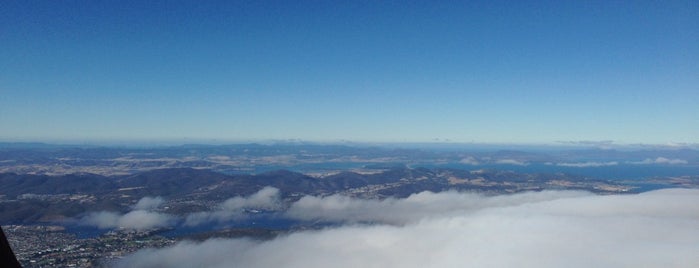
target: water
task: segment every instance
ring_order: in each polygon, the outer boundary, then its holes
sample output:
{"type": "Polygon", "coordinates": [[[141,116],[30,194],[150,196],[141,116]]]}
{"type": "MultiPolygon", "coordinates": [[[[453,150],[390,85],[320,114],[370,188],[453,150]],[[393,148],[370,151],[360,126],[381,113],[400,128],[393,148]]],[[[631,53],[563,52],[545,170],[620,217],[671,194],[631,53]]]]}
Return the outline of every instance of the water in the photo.
{"type": "Polygon", "coordinates": [[[467,170],[493,169],[500,170],[509,170],[521,173],[562,173],[598,179],[613,180],[628,180],[643,179],[655,177],[671,177],[691,175],[699,175],[699,167],[695,166],[646,165],[620,164],[611,166],[589,167],[570,167],[540,164],[532,164],[523,166],[517,165],[505,165],[501,164],[495,165],[472,165],[455,163],[442,165],[428,164],[422,164],[414,166],[430,168],[451,168],[467,170]]]}
{"type": "Polygon", "coordinates": [[[189,226],[179,225],[169,230],[165,231],[159,234],[168,237],[173,238],[186,235],[219,230],[235,228],[253,228],[279,230],[287,230],[302,223],[300,221],[277,217],[273,215],[257,215],[246,219],[221,223],[212,222],[201,224],[194,226],[189,226]]]}
{"type": "MultiPolygon", "coordinates": [[[[186,235],[219,230],[235,228],[253,228],[277,230],[287,230],[295,226],[303,224],[303,222],[286,218],[279,217],[271,213],[262,213],[239,220],[220,223],[214,222],[206,223],[194,226],[185,226],[181,224],[177,224],[171,228],[165,229],[157,234],[167,237],[174,238],[186,235]]],[[[112,230],[113,229],[102,229],[95,227],[76,224],[64,224],[65,232],[73,234],[79,239],[96,238],[112,230]]]]}
{"type": "MultiPolygon", "coordinates": [[[[494,165],[473,165],[453,163],[451,164],[418,164],[411,167],[442,168],[450,168],[466,170],[492,169],[497,170],[509,170],[520,173],[561,173],[590,178],[608,180],[619,180],[626,184],[635,186],[634,192],[645,192],[670,187],[666,184],[648,183],[643,180],[655,177],[671,177],[689,175],[699,175],[699,166],[645,165],[621,164],[611,166],[589,167],[569,167],[541,164],[530,164],[525,166],[500,164],[494,165]]],[[[159,234],[168,237],[175,237],[198,233],[234,228],[254,228],[280,230],[287,230],[294,227],[313,223],[302,222],[281,217],[272,213],[260,213],[258,214],[250,214],[247,219],[220,223],[208,223],[195,226],[185,226],[179,224],[170,229],[165,230],[159,234]]],[[[66,228],[66,232],[74,234],[79,238],[92,238],[100,236],[110,230],[87,226],[68,224],[66,228]]],[[[295,166],[295,170],[348,168],[358,168],[367,163],[351,163],[337,164],[318,163],[295,166]]],[[[275,170],[280,168],[269,166],[261,169],[275,170]]]]}
{"type": "Polygon", "coordinates": [[[94,238],[106,233],[111,229],[101,229],[96,227],[80,225],[76,224],[67,224],[63,225],[66,233],[70,233],[76,235],[77,238],[81,239],[94,238]]]}

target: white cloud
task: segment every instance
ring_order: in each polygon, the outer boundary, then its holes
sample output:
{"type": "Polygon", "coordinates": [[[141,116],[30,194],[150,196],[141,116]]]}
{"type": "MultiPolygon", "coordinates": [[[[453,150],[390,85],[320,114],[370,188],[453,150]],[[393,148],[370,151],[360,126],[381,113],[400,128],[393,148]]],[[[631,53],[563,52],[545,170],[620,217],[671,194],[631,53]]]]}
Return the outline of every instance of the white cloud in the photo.
{"type": "Polygon", "coordinates": [[[237,210],[246,208],[265,209],[270,210],[277,209],[280,204],[280,193],[279,189],[272,187],[267,186],[248,197],[238,197],[231,198],[225,201],[221,204],[221,208],[227,210],[237,210]]]}
{"type": "Polygon", "coordinates": [[[185,220],[184,224],[190,226],[212,221],[221,222],[239,218],[243,216],[245,209],[276,210],[281,208],[280,193],[279,189],[272,187],[266,187],[247,197],[242,197],[238,196],[228,199],[220,204],[217,210],[213,211],[198,212],[188,215],[185,220]]]}
{"type": "Polygon", "coordinates": [[[103,229],[112,228],[117,227],[118,222],[122,215],[115,212],[102,211],[100,212],[94,212],[87,215],[80,219],[80,223],[84,225],[93,226],[103,229]]]}
{"type": "Polygon", "coordinates": [[[618,165],[618,162],[614,161],[609,161],[611,162],[588,162],[568,163],[557,163],[556,165],[560,166],[569,167],[596,167],[609,166],[613,166],[618,165]]]}
{"type": "Polygon", "coordinates": [[[501,164],[516,165],[525,166],[529,164],[526,162],[521,161],[513,159],[501,159],[496,161],[497,164],[501,164]]]}
{"type": "Polygon", "coordinates": [[[312,202],[327,202],[324,211],[329,218],[345,218],[347,214],[402,224],[396,225],[353,225],[316,231],[299,232],[266,241],[254,241],[243,239],[222,240],[218,238],[201,243],[183,242],[167,248],[140,251],[123,259],[117,266],[124,267],[401,267],[699,267],[699,205],[699,190],[669,189],[634,195],[599,196],[574,192],[546,192],[490,197],[464,193],[420,194],[404,200],[376,201],[330,198],[321,198],[312,202]],[[394,212],[404,216],[391,218],[394,212]],[[442,207],[446,205],[452,207],[454,211],[442,207]],[[351,214],[341,208],[351,208],[351,214]]]}
{"type": "Polygon", "coordinates": [[[596,147],[602,149],[611,149],[615,146],[620,146],[616,144],[615,145],[614,141],[608,140],[604,140],[600,141],[557,141],[560,143],[564,144],[568,144],[578,146],[586,146],[596,147]]]}
{"type": "Polygon", "coordinates": [[[177,219],[171,215],[150,211],[160,206],[165,200],[160,197],[143,197],[132,207],[135,209],[125,214],[121,214],[116,212],[103,211],[90,213],[79,219],[79,223],[83,225],[94,226],[102,229],[119,228],[142,230],[153,228],[164,227],[174,224],[177,219]]]}
{"type": "Polygon", "coordinates": [[[135,210],[123,215],[115,212],[108,212],[106,211],[91,213],[80,219],[80,223],[84,225],[94,226],[102,229],[117,228],[121,228],[141,230],[160,227],[164,227],[172,225],[176,219],[171,215],[154,212],[143,210],[135,210]]]}
{"type": "Polygon", "coordinates": [[[162,205],[164,203],[164,199],[161,197],[143,197],[134,205],[134,209],[139,210],[150,210],[155,209],[162,205]]]}
{"type": "Polygon", "coordinates": [[[648,158],[642,161],[633,162],[629,162],[629,163],[634,164],[686,164],[689,162],[688,161],[680,159],[671,159],[663,157],[659,157],[655,159],[652,159],[648,158]]]}
{"type": "Polygon", "coordinates": [[[467,156],[469,157],[464,158],[459,161],[459,163],[473,165],[479,165],[480,163],[477,159],[471,156],[467,156]]]}

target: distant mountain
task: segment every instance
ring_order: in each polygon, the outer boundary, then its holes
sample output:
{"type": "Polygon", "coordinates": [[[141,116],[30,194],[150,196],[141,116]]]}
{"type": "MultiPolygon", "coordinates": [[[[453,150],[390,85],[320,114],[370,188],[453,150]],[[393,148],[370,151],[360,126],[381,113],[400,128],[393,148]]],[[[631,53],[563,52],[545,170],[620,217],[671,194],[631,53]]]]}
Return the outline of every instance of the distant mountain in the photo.
{"type": "MultiPolygon", "coordinates": [[[[461,147],[455,145],[438,149],[430,147],[406,148],[390,147],[307,144],[299,143],[266,145],[261,144],[205,145],[164,146],[158,147],[115,147],[55,145],[35,143],[0,143],[0,173],[35,174],[58,175],[62,174],[89,173],[111,176],[130,174],[137,175],[147,171],[176,168],[208,169],[226,174],[257,174],[282,169],[311,174],[333,173],[351,169],[393,170],[407,167],[447,167],[469,169],[492,168],[513,168],[525,173],[524,168],[536,168],[557,172],[568,172],[572,168],[577,169],[610,166],[652,166],[661,168],[638,175],[649,177],[664,175],[699,175],[699,150],[693,147],[672,148],[666,147],[615,148],[607,149],[567,147],[516,147],[506,149],[501,146],[461,147]]],[[[337,185],[353,186],[356,181],[336,181],[337,185]]]]}
{"type": "Polygon", "coordinates": [[[168,197],[187,194],[193,192],[198,189],[232,179],[232,177],[224,174],[218,173],[212,171],[188,168],[174,168],[170,169],[162,169],[145,172],[123,177],[118,177],[112,180],[118,189],[136,188],[129,191],[129,194],[144,196],[159,196],[168,197]]]}
{"type": "Polygon", "coordinates": [[[108,193],[116,189],[117,183],[112,179],[98,175],[92,174],[72,174],[60,176],[34,175],[27,174],[21,175],[11,173],[0,174],[0,184],[2,187],[1,194],[8,198],[14,199],[23,194],[51,195],[60,194],[76,194],[80,193],[101,194],[108,193]]]}
{"type": "Polygon", "coordinates": [[[284,200],[293,201],[304,195],[322,195],[338,193],[367,198],[402,197],[424,191],[438,192],[451,189],[477,191],[487,193],[505,193],[549,189],[573,189],[607,193],[623,192],[633,188],[615,182],[594,180],[559,173],[553,174],[532,174],[498,170],[480,170],[474,171],[440,168],[408,168],[399,166],[391,169],[366,173],[344,172],[319,178],[286,170],[279,170],[258,174],[243,174],[229,175],[203,169],[183,168],[156,169],[131,175],[105,176],[85,173],[56,176],[4,173],[0,173],[0,223],[51,221],[79,215],[86,212],[104,210],[126,212],[140,199],[147,196],[160,196],[170,201],[168,213],[178,214],[200,211],[234,196],[248,196],[267,186],[278,188],[284,200]]]}

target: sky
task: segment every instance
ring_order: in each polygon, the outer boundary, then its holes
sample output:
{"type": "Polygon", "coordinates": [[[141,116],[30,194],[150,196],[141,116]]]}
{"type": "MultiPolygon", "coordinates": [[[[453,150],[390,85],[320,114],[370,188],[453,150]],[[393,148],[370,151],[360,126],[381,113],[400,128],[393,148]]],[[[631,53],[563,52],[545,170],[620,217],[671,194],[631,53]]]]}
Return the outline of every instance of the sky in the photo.
{"type": "Polygon", "coordinates": [[[0,141],[88,141],[173,140],[234,141],[299,139],[308,141],[546,143],[561,141],[611,141],[623,143],[699,143],[699,3],[693,1],[366,1],[0,1],[0,141]]]}

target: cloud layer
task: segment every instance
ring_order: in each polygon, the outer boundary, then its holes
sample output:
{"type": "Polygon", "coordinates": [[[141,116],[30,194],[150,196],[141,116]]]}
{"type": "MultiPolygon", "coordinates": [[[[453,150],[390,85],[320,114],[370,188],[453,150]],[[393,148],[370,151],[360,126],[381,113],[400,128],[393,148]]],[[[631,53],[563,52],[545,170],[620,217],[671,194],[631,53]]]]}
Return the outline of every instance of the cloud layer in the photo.
{"type": "Polygon", "coordinates": [[[405,199],[373,200],[360,200],[337,196],[323,197],[306,197],[293,205],[287,214],[300,217],[333,220],[373,221],[391,224],[353,224],[324,230],[299,232],[262,242],[242,239],[225,240],[215,239],[200,243],[184,242],[162,249],[140,251],[122,260],[119,267],[388,267],[699,267],[699,205],[699,190],[671,189],[632,195],[598,196],[577,192],[546,192],[487,197],[473,194],[450,192],[436,194],[424,192],[405,199]]]}

